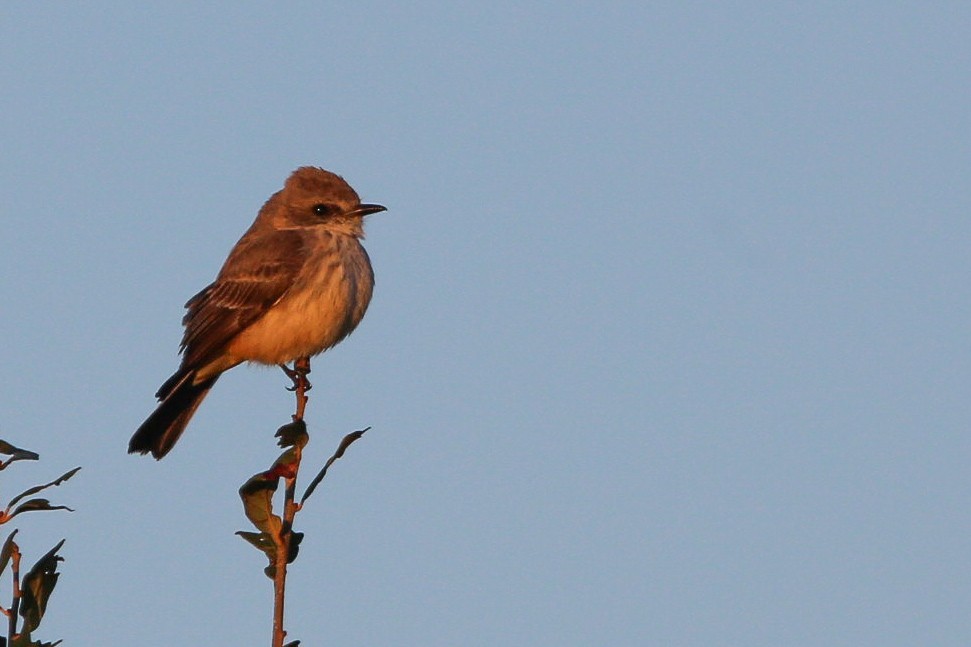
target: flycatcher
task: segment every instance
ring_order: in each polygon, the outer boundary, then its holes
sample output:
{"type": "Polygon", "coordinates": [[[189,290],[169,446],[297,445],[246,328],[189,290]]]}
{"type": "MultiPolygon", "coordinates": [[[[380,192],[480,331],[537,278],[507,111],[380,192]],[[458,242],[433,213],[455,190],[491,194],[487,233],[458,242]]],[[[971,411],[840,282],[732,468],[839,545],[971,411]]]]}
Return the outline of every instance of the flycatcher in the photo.
{"type": "Polygon", "coordinates": [[[368,255],[362,245],[364,216],[387,210],[383,205],[361,203],[358,195],[340,176],[316,167],[302,167],[293,172],[282,189],[268,199],[251,226],[231,251],[215,281],[186,302],[181,367],[158,389],[159,406],[138,429],[130,440],[129,453],[151,453],[157,460],[165,456],[176,443],[199,405],[222,373],[244,362],[279,365],[320,354],[348,336],[358,326],[371,300],[374,278],[368,255]]]}

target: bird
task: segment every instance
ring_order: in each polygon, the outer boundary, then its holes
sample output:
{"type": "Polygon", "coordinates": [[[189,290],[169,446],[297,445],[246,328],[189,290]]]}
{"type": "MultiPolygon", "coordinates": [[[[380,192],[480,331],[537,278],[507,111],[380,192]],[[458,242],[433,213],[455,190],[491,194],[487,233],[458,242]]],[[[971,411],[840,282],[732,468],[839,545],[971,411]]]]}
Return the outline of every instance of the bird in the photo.
{"type": "Polygon", "coordinates": [[[362,245],[364,217],[387,210],[383,205],[364,203],[343,177],[318,167],[302,166],[291,173],[283,187],[265,202],[251,226],[233,247],[215,280],[187,301],[183,320],[184,332],[180,347],[181,365],[156,393],[159,404],[131,437],[128,453],[150,454],[158,461],[171,451],[204,398],[223,373],[244,362],[281,366],[293,378],[285,365],[315,356],[343,341],[360,323],[372,298],[374,275],[368,254],[362,245]]]}

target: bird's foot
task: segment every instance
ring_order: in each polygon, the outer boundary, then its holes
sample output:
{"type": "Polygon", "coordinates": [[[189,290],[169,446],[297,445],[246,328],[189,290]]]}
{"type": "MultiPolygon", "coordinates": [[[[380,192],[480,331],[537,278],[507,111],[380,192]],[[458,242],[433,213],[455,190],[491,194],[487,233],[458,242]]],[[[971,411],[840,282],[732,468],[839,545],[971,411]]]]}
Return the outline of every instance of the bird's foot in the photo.
{"type": "Polygon", "coordinates": [[[312,389],[312,385],[306,376],[311,372],[309,358],[303,358],[295,360],[293,369],[285,364],[278,365],[292,382],[292,386],[286,387],[289,391],[294,392],[302,389],[303,393],[312,389]]]}
{"type": "Polygon", "coordinates": [[[306,376],[311,372],[309,357],[295,359],[292,369],[284,364],[279,365],[293,383],[292,387],[288,387],[288,390],[295,392],[296,398],[296,411],[293,417],[293,421],[302,420],[308,398],[306,394],[312,387],[306,376]]]}

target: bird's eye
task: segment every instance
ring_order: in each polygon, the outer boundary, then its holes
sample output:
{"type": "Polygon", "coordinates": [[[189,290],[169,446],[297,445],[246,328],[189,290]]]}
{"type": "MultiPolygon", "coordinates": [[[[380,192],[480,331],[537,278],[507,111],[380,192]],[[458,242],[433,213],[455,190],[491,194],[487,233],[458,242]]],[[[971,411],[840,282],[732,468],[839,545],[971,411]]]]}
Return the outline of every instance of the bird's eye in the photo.
{"type": "Polygon", "coordinates": [[[313,212],[319,216],[323,216],[328,215],[331,211],[330,205],[324,204],[317,204],[312,207],[313,212]]]}

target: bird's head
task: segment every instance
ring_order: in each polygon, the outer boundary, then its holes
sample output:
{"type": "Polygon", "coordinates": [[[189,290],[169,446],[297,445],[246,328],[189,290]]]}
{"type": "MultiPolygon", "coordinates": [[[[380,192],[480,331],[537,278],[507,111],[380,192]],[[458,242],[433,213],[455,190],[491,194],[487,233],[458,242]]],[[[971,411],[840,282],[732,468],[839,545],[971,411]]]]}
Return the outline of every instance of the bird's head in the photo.
{"type": "Polygon", "coordinates": [[[284,228],[309,228],[322,227],[335,232],[363,238],[363,217],[386,210],[382,205],[361,203],[359,196],[342,177],[321,168],[306,166],[297,169],[290,175],[283,188],[275,197],[281,207],[280,216],[285,221],[278,223],[284,228]]]}

